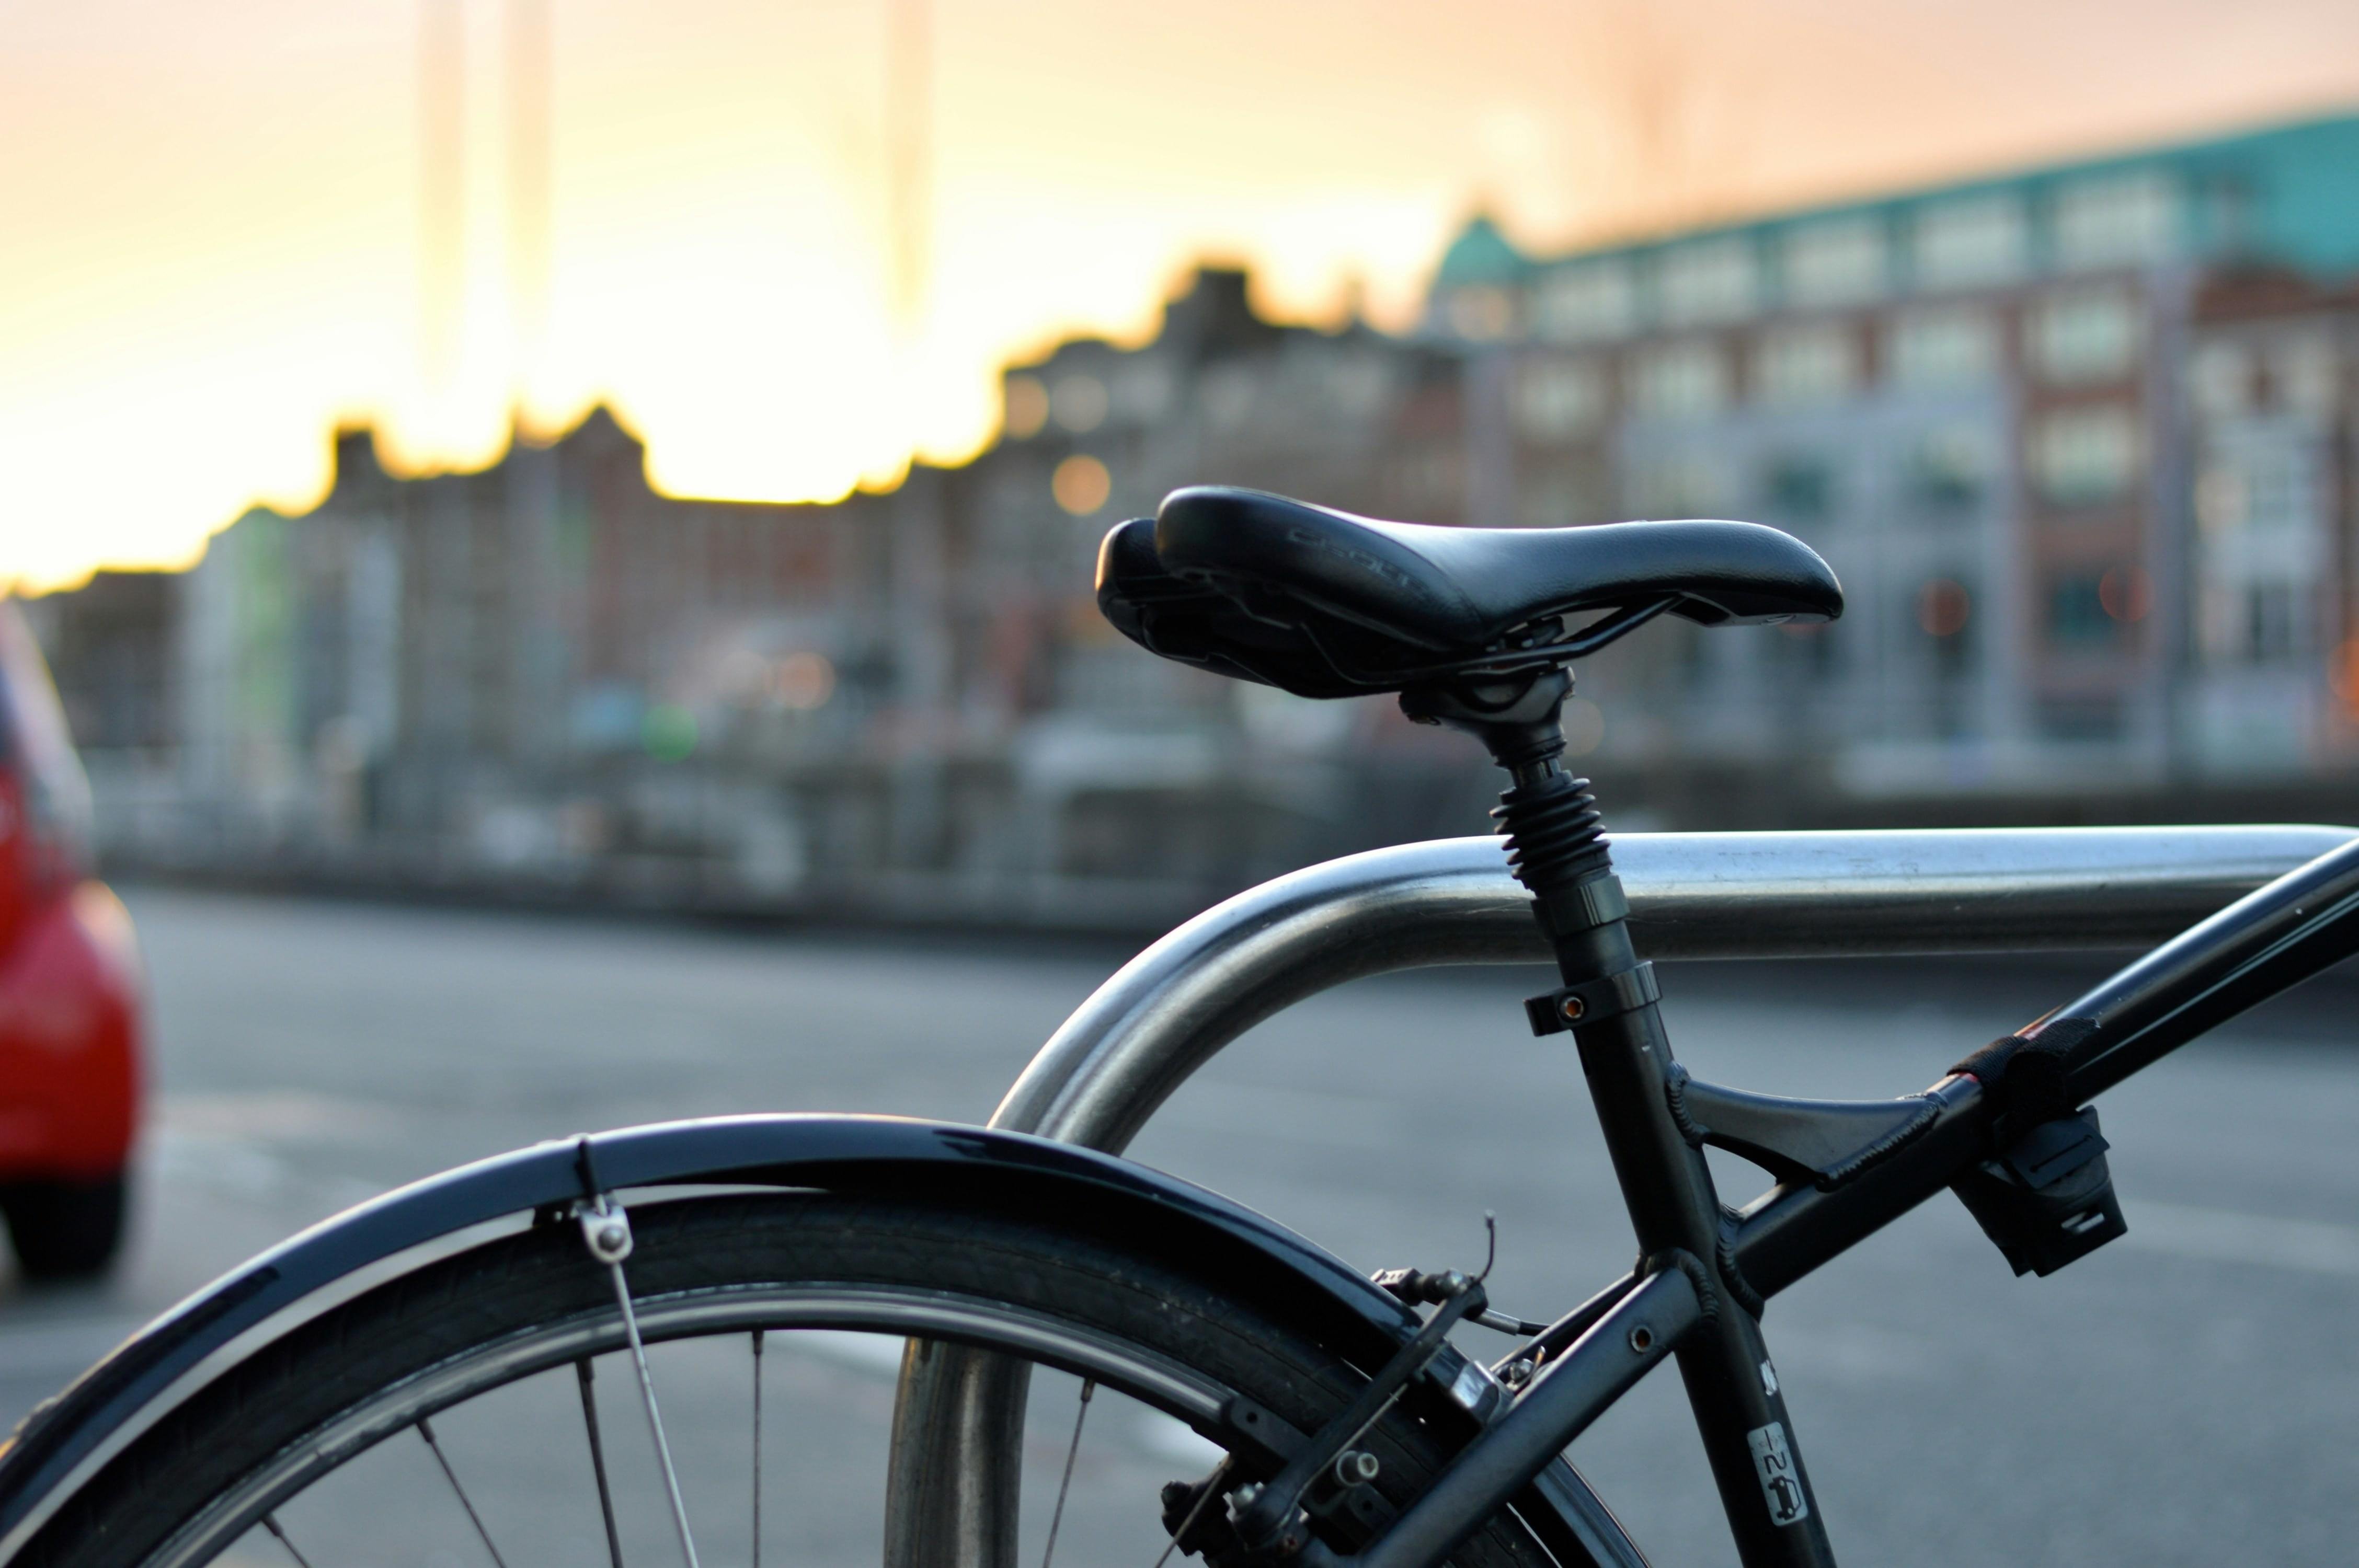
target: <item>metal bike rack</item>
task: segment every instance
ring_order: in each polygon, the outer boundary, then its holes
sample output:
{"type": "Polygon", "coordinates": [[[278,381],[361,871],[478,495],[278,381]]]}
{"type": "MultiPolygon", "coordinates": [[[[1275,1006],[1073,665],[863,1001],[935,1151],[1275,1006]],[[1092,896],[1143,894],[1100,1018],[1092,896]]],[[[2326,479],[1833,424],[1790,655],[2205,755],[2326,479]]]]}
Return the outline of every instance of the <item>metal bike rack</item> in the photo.
{"type": "MultiPolygon", "coordinates": [[[[1659,959],[1861,957],[2141,947],[2160,942],[2256,888],[2354,838],[2359,829],[2321,826],[1615,835],[1613,849],[1640,953],[1659,959]]],[[[1316,865],[1241,893],[1170,932],[1100,986],[1037,1054],[1000,1105],[990,1124],[1119,1153],[1173,1090],[1233,1039],[1285,1007],[1353,979],[1422,967],[1549,962],[1550,952],[1495,838],[1463,838],[1386,849],[1316,865]]],[[[949,1346],[901,1395],[917,1441],[897,1441],[888,1511],[902,1522],[887,1568],[1009,1568],[1016,1476],[998,1462],[1007,1444],[984,1440],[1021,1421],[1023,1381],[992,1374],[994,1357],[949,1346]]]]}
{"type": "MultiPolygon", "coordinates": [[[[2246,892],[2359,835],[2343,826],[2265,826],[1615,835],[1613,848],[1640,952],[1656,959],[1861,957],[2141,947],[2166,939],[2246,892]]],[[[1166,1097],[1245,1029],[1296,1002],[1353,979],[1426,966],[1549,962],[1549,951],[1495,838],[1478,837],[1416,843],[1324,862],[1247,891],[1176,928],[1109,979],[1059,1028],[1008,1091],[990,1124],[1119,1153],[1166,1097]]]]}

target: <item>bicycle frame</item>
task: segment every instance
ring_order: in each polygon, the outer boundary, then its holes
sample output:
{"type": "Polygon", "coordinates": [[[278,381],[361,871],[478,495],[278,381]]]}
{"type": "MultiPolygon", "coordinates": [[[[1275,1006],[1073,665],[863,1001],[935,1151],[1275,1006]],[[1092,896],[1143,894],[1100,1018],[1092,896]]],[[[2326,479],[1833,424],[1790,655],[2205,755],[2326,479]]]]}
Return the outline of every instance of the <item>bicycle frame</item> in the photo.
{"type": "MultiPolygon", "coordinates": [[[[1629,925],[1654,957],[2021,949],[2151,941],[2209,902],[2281,873],[2022,1033],[2029,1046],[2053,1030],[2070,1102],[2078,1105],[2231,1016],[2359,949],[2359,844],[2349,828],[2078,830],[2027,834],[1630,836],[1615,845],[1630,890],[1629,925]]],[[[1740,1211],[1723,1211],[1674,1091],[1668,1043],[1650,1001],[1574,1031],[1647,1262],[1552,1330],[1560,1348],[1503,1417],[1353,1563],[1373,1568],[1435,1564],[1664,1355],[1676,1352],[1746,1568],[1832,1563],[1756,1316],[1761,1303],[1932,1195],[1988,1155],[2005,1092],[1965,1074],[1947,1076],[1922,1095],[1907,1138],[1867,1152],[1832,1180],[1825,1170],[1780,1181],[1740,1211]],[[1715,1298],[1674,1255],[1707,1249],[1734,1301],[1715,1298]]],[[[1453,840],[1337,861],[1255,891],[1173,934],[1104,986],[1033,1061],[994,1121],[1117,1151],[1187,1075],[1254,1022],[1343,979],[1420,964],[1540,959],[1549,952],[1491,840],[1453,840]]],[[[938,1561],[984,1562],[946,1519],[933,1541],[938,1561]]],[[[951,1453],[974,1489],[995,1484],[987,1457],[951,1453]]],[[[1305,1563],[1344,1562],[1312,1541],[1305,1563]]]]}

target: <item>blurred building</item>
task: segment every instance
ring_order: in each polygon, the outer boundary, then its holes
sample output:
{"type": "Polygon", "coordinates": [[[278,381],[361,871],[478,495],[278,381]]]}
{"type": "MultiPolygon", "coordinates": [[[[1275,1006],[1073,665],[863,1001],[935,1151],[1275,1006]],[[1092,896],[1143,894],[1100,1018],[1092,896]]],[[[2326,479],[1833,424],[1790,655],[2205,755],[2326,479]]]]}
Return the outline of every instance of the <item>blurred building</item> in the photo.
{"type": "MultiPolygon", "coordinates": [[[[2140,811],[2193,783],[2346,779],[2359,762],[2359,725],[2336,679],[2352,631],[2350,491],[2337,477],[2352,439],[2353,350],[2332,292],[2359,267],[2359,118],[2343,117],[1766,217],[1541,259],[1523,256],[1486,222],[1470,226],[1443,261],[1426,327],[1506,381],[1513,472],[1492,520],[1536,524],[1631,516],[1742,515],[1789,528],[1821,548],[1847,584],[1854,610],[1824,633],[1746,632],[1701,638],[1674,708],[1680,752],[1698,760],[1830,761],[1829,796],[1856,802],[1985,799],[1966,812],[2140,811]],[[2280,281],[2270,303],[2234,279],[2263,270],[2280,281]]],[[[1599,766],[1660,741],[1606,731],[1599,766]]]]}
{"type": "Polygon", "coordinates": [[[175,709],[178,665],[170,641],[181,580],[177,574],[157,571],[101,570],[78,590],[31,601],[34,629],[53,667],[69,724],[80,745],[111,754],[164,752],[175,745],[179,732],[175,709]]]}
{"type": "MultiPolygon", "coordinates": [[[[297,518],[257,508],[220,533],[164,606],[171,699],[168,766],[151,744],[136,771],[87,735],[119,854],[196,867],[467,881],[487,868],[518,880],[674,899],[713,881],[777,881],[799,869],[799,838],[766,790],[737,788],[735,774],[821,750],[863,704],[863,644],[842,589],[860,574],[849,519],[832,509],[674,501],[649,489],[640,444],[603,409],[554,444],[522,442],[483,472],[397,480],[379,465],[367,430],[339,432],[332,488],[316,510],[297,518]]],[[[60,646],[70,683],[81,690],[80,663],[60,646]]]]}
{"type": "Polygon", "coordinates": [[[2359,734],[2359,118],[2342,118],[1537,258],[1478,221],[1447,252],[1419,331],[1319,330],[1266,320],[1239,270],[1199,271],[1143,345],[1075,340],[1004,374],[1005,428],[975,460],[824,506],[679,501],[651,489],[638,441],[605,411],[474,474],[388,475],[364,430],[337,437],[333,488],[310,514],[242,517],[188,574],[106,574],[34,607],[89,759],[109,852],[188,871],[697,907],[1151,925],[1292,865],[1366,845],[1476,828],[1492,784],[1471,747],[1403,721],[1386,698],[1318,704],[1153,659],[1118,638],[1095,611],[1089,568],[1104,530],[1186,483],[1250,484],[1382,517],[1541,526],[1633,516],[1751,516],[1810,538],[1843,575],[1852,608],[1833,627],[1701,630],[1668,619],[1583,665],[1566,731],[1625,827],[2350,816],[2359,734]]]}
{"type": "Polygon", "coordinates": [[[1343,758],[1373,752],[1381,779],[1471,778],[1462,758],[1436,776],[1430,739],[1376,704],[1314,705],[1156,662],[1117,640],[1094,610],[1090,564],[1109,522],[1187,481],[1260,482],[1373,510],[1455,517],[1464,505],[1458,355],[1354,328],[1332,333],[1271,324],[1254,312],[1242,272],[1207,269],[1172,301],[1163,332],[1138,350],[1081,341],[1007,376],[1007,437],[967,466],[916,469],[892,490],[802,507],[678,500],[650,488],[639,442],[603,409],[553,442],[523,439],[482,472],[399,479],[381,468],[366,429],[340,432],[328,495],[299,517],[257,508],[217,535],[193,570],[148,576],[135,605],[114,573],[35,609],[80,711],[141,715],[83,724],[108,851],[118,860],[195,872],[710,907],[1152,924],[1307,859],[1425,828],[1371,804],[1404,798],[1343,758]]]}
{"type": "Polygon", "coordinates": [[[2252,783],[2317,774],[2342,775],[2350,752],[2352,717],[2359,708],[2359,282],[2325,283],[2290,269],[2227,269],[2208,279],[2197,296],[2186,373],[2192,512],[2188,672],[2181,702],[2190,750],[2200,774],[2212,783],[2252,783]]]}

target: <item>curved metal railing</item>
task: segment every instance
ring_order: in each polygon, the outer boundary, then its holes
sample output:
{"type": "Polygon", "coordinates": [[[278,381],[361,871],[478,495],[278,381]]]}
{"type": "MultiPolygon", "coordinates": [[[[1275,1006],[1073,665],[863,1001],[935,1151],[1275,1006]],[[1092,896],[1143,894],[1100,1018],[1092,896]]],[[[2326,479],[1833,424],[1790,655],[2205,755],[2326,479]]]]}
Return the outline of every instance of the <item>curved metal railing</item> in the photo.
{"type": "MultiPolygon", "coordinates": [[[[2267,881],[2359,836],[2352,827],[2290,826],[2069,829],[1616,835],[1614,849],[1638,951],[1652,958],[1832,957],[2135,947],[2157,944],[2267,881]]],[[[1307,997],[1359,977],[1422,967],[1548,961],[1551,954],[1495,838],[1468,838],[1408,845],[1332,860],[1258,886],[1205,912],[1150,946],[1098,988],[1037,1054],[998,1108],[991,1124],[1118,1152],[1189,1075],[1256,1022],[1307,997]]],[[[903,1411],[925,1424],[927,1442],[896,1442],[888,1510],[899,1522],[887,1568],[1005,1568],[1016,1484],[1002,1444],[986,1440],[1021,1420],[1021,1370],[981,1352],[952,1350],[903,1380],[903,1411]]]]}

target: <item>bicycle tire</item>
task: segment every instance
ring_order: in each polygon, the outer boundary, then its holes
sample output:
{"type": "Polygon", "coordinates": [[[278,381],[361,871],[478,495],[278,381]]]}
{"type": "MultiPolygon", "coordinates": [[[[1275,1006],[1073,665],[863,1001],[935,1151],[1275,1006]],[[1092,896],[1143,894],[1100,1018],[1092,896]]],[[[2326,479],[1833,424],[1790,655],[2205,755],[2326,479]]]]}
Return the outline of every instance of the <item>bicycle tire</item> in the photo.
{"type": "MultiPolygon", "coordinates": [[[[1216,1287],[1104,1240],[919,1199],[765,1193],[682,1198],[633,1206],[637,1244],[628,1264],[630,1288],[648,1344],[774,1324],[925,1334],[1013,1353],[1104,1384],[1183,1421],[1222,1392],[1240,1394],[1307,1433],[1344,1405],[1365,1377],[1300,1324],[1239,1304],[1216,1287]]],[[[28,1568],[199,1568],[246,1536],[273,1509],[399,1433],[516,1381],[619,1348],[623,1329],[607,1275],[590,1261],[571,1224],[541,1224],[414,1269],[315,1318],[223,1371],[92,1476],[28,1543],[17,1562],[28,1568]]],[[[1416,1491],[1449,1457],[1435,1430],[1397,1407],[1363,1443],[1383,1464],[1379,1486],[1397,1505],[1416,1491]]],[[[1451,1560],[1469,1568],[1544,1568],[1555,1560],[1510,1510],[1492,1521],[1451,1560]]]]}

